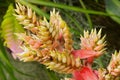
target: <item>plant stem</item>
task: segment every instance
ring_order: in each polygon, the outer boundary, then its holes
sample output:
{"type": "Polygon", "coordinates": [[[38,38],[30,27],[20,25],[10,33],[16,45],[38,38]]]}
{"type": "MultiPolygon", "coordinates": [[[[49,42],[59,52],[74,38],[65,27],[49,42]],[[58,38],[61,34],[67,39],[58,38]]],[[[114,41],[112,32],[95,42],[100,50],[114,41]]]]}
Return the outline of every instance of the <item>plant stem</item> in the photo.
{"type": "Polygon", "coordinates": [[[101,15],[108,16],[117,16],[115,15],[109,14],[104,12],[91,10],[88,10],[77,7],[65,5],[63,4],[50,2],[49,1],[45,2],[47,1],[37,0],[19,0],[19,2],[23,1],[26,2],[30,2],[30,3],[42,5],[54,7],[65,9],[72,10],[78,12],[86,13],[91,14],[101,15]]]}
{"type": "MultiPolygon", "coordinates": [[[[91,30],[93,27],[91,26],[93,26],[92,22],[88,13],[85,13],[87,19],[91,30]]],[[[79,0],[80,3],[84,10],[85,9],[86,11],[86,8],[82,0],[79,0]]]]}

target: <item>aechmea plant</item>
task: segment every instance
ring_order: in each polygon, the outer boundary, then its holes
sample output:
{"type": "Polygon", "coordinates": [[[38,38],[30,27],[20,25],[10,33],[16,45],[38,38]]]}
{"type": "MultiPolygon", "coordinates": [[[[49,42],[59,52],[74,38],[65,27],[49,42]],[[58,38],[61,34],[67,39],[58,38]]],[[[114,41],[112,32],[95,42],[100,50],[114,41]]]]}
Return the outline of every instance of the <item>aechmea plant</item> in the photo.
{"type": "Polygon", "coordinates": [[[92,29],[90,34],[89,31],[84,31],[84,35],[80,37],[81,43],[80,42],[81,49],[79,50],[75,50],[72,52],[74,56],[75,55],[77,58],[78,56],[82,59],[88,58],[86,59],[90,62],[92,62],[95,57],[98,57],[103,54],[106,49],[105,46],[106,45],[105,36],[101,37],[101,28],[98,33],[97,33],[96,29],[92,29]]]}
{"type": "MultiPolygon", "coordinates": [[[[102,68],[103,69],[93,70],[92,68],[92,64],[95,58],[97,58],[103,54],[104,54],[106,49],[105,47],[106,45],[105,36],[101,36],[102,29],[100,29],[97,33],[97,30],[95,29],[90,30],[92,31],[84,31],[83,36],[81,35],[80,39],[81,41],[80,45],[80,49],[76,50],[73,48],[73,42],[71,33],[67,24],[62,18],[59,13],[60,12],[56,12],[54,8],[53,11],[50,12],[50,20],[48,21],[45,17],[43,18],[39,18],[31,8],[30,10],[30,8],[20,4],[21,3],[16,3],[16,5],[15,14],[13,14],[16,18],[17,21],[18,19],[19,24],[22,25],[25,31],[26,32],[21,33],[17,33],[17,31],[15,34],[20,42],[19,47],[21,48],[22,52],[17,52],[17,55],[18,59],[24,62],[35,61],[40,63],[41,64],[45,65],[48,69],[58,72],[58,73],[71,74],[73,75],[73,78],[69,78],[61,79],[62,80],[118,80],[120,79],[119,74],[120,76],[120,68],[119,64],[120,58],[119,60],[120,55],[120,51],[119,53],[115,52],[113,55],[111,60],[110,63],[106,69],[102,68]]],[[[10,46],[9,47],[13,52],[15,48],[10,46]]]]}
{"type": "Polygon", "coordinates": [[[90,34],[89,31],[84,31],[84,36],[81,36],[80,40],[81,38],[81,44],[80,42],[81,49],[90,50],[92,50],[96,52],[98,54],[93,55],[96,57],[101,56],[99,55],[103,54],[106,49],[107,48],[104,48],[106,44],[105,37],[104,35],[102,38],[101,33],[101,28],[98,32],[98,34],[96,30],[97,29],[92,29],[90,34]]]}
{"type": "Polygon", "coordinates": [[[120,60],[120,52],[115,51],[113,55],[112,54],[112,59],[111,59],[109,64],[107,68],[108,73],[105,77],[105,79],[111,79],[116,80],[120,80],[120,62],[119,64],[120,60]]]}
{"type": "Polygon", "coordinates": [[[112,54],[112,58],[110,62],[110,63],[107,68],[109,72],[110,73],[115,76],[119,75],[120,73],[120,63],[119,65],[120,57],[120,52],[115,51],[113,55],[112,54]]]}
{"type": "Polygon", "coordinates": [[[32,10],[18,3],[16,6],[17,8],[16,10],[15,8],[16,14],[14,14],[19,22],[19,23],[23,25],[26,30],[26,32],[24,33],[16,33],[19,39],[23,41],[23,43],[21,46],[21,48],[25,51],[23,52],[18,54],[18,58],[23,61],[25,62],[28,61],[36,61],[41,63],[45,65],[51,70],[53,70],[62,73],[71,73],[75,70],[80,68],[81,66],[80,58],[73,58],[75,57],[71,54],[72,48],[72,39],[71,34],[69,31],[69,29],[65,21],[63,20],[62,19],[58,12],[56,14],[55,10],[52,11],[50,15],[50,22],[47,21],[45,17],[43,20],[36,17],[35,13],[32,12],[32,10]],[[21,19],[18,19],[22,17],[22,21],[21,19]],[[32,25],[29,25],[30,24],[32,25]]]}
{"type": "Polygon", "coordinates": [[[120,52],[115,51],[113,55],[112,54],[112,59],[111,59],[109,64],[107,68],[105,69],[100,69],[98,70],[99,80],[120,80],[120,71],[119,66],[120,58],[119,60],[120,56],[120,52]]]}

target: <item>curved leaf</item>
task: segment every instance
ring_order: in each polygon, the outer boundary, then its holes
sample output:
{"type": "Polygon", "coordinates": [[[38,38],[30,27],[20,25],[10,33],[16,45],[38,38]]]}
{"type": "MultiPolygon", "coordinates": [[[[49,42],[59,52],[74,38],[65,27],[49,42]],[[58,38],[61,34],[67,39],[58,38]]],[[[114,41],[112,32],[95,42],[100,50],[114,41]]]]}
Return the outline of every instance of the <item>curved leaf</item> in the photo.
{"type": "Polygon", "coordinates": [[[110,14],[117,15],[115,16],[110,16],[113,20],[120,24],[120,0],[105,0],[106,4],[106,11],[110,14]]]}
{"type": "MultiPolygon", "coordinates": [[[[23,3],[27,2],[35,4],[47,6],[61,8],[62,9],[73,10],[73,11],[85,13],[90,14],[95,14],[99,15],[110,16],[110,15],[111,14],[108,14],[104,12],[97,11],[84,9],[78,7],[70,6],[62,4],[58,3],[60,4],[56,3],[54,3],[49,1],[39,0],[20,0],[17,2],[23,3]]],[[[112,16],[113,16],[115,15],[111,15],[112,16]]]]}
{"type": "Polygon", "coordinates": [[[14,9],[12,4],[11,3],[3,19],[3,21],[1,25],[2,31],[2,36],[5,40],[5,42],[8,48],[10,48],[13,53],[17,53],[22,51],[19,46],[20,45],[20,41],[18,41],[18,40],[14,33],[23,32],[24,31],[21,25],[18,23],[13,15],[14,13],[14,9]]]}

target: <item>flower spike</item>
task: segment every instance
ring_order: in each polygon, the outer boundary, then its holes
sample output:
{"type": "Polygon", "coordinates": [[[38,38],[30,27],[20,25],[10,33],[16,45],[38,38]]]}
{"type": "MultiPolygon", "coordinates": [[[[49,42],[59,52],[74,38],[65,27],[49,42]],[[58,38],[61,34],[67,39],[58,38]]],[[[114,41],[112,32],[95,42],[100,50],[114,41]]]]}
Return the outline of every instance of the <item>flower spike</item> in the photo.
{"type": "Polygon", "coordinates": [[[18,58],[23,61],[25,62],[30,61],[36,61],[41,63],[45,65],[50,69],[61,73],[71,73],[75,70],[80,68],[81,67],[80,58],[73,58],[75,57],[71,54],[70,54],[73,48],[72,47],[72,39],[71,34],[69,31],[69,29],[66,23],[61,17],[59,14],[59,12],[55,12],[55,9],[51,12],[50,17],[49,23],[46,18],[41,19],[37,18],[34,11],[33,11],[28,7],[24,6],[19,3],[17,3],[16,6],[17,9],[15,9],[16,13],[17,14],[14,14],[16,18],[19,22],[21,24],[22,24],[26,31],[25,33],[16,33],[16,34],[21,41],[22,39],[23,43],[21,45],[22,50],[23,48],[23,52],[18,54],[18,58]]]}
{"type": "MultiPolygon", "coordinates": [[[[15,10],[16,14],[14,14],[14,15],[19,22],[21,24],[25,26],[23,27],[31,31],[32,31],[32,29],[36,28],[34,29],[38,28],[36,27],[39,26],[40,23],[39,22],[37,17],[36,16],[35,12],[34,12],[28,7],[24,6],[19,3],[16,4],[16,9],[15,10]]],[[[38,30],[39,29],[36,30],[37,32],[38,30]]]]}
{"type": "Polygon", "coordinates": [[[67,53],[66,51],[62,52],[55,51],[51,51],[50,53],[51,57],[51,61],[49,62],[44,63],[44,65],[49,66],[46,68],[49,68],[51,70],[58,71],[56,72],[62,73],[69,74],[67,73],[72,73],[73,71],[81,68],[81,63],[80,58],[77,58],[75,59],[72,54],[67,53]]]}
{"type": "Polygon", "coordinates": [[[81,49],[92,50],[96,52],[95,58],[96,57],[97,57],[104,53],[104,51],[107,49],[103,47],[107,46],[106,45],[105,36],[101,37],[101,28],[98,33],[97,33],[96,29],[92,29],[90,34],[88,31],[84,31],[84,36],[81,36],[80,40],[81,38],[81,45],[80,43],[81,49]]]}
{"type": "Polygon", "coordinates": [[[92,29],[91,32],[87,31],[84,31],[84,35],[80,37],[81,42],[80,45],[81,46],[79,50],[74,50],[72,46],[73,40],[72,41],[72,36],[69,30],[69,28],[67,24],[62,18],[59,13],[60,12],[56,12],[54,8],[53,11],[50,12],[50,19],[51,20],[47,21],[46,17],[39,19],[33,10],[28,7],[24,6],[19,3],[16,4],[16,8],[15,10],[16,14],[14,14],[16,18],[19,22],[24,27],[25,31],[25,33],[16,33],[16,34],[21,41],[22,41],[21,48],[24,51],[22,52],[17,54],[19,59],[25,62],[32,61],[36,61],[44,65],[51,70],[61,73],[63,73],[67,74],[72,73],[74,77],[75,78],[65,78],[65,80],[100,80],[98,79],[105,80],[110,80],[111,77],[113,80],[119,78],[115,76],[117,76],[120,75],[119,64],[120,58],[119,60],[120,54],[119,56],[120,52],[117,54],[117,52],[115,52],[109,65],[108,68],[102,71],[97,72],[96,70],[92,70],[91,66],[94,59],[95,58],[101,55],[105,52],[106,48],[105,47],[106,45],[105,36],[102,37],[101,34],[102,29],[100,29],[97,33],[97,30],[96,29],[92,29]]]}
{"type": "Polygon", "coordinates": [[[110,74],[116,76],[120,75],[120,50],[118,53],[116,50],[112,56],[112,58],[110,62],[110,63],[107,68],[110,74]]]}

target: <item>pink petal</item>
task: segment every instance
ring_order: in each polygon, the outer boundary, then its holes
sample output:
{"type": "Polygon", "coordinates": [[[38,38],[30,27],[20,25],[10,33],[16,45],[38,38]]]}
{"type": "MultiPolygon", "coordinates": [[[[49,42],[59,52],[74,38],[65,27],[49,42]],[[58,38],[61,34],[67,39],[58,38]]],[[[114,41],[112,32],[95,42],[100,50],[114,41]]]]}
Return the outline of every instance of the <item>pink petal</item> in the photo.
{"type": "Polygon", "coordinates": [[[75,71],[73,75],[74,75],[75,80],[98,80],[98,78],[91,68],[87,67],[83,67],[81,70],[77,71],[75,71]]]}
{"type": "Polygon", "coordinates": [[[14,53],[19,53],[23,51],[20,47],[20,42],[15,41],[11,41],[7,43],[9,47],[13,54],[14,53]]]}
{"type": "Polygon", "coordinates": [[[83,59],[91,57],[94,57],[97,53],[95,51],[91,50],[86,50],[82,49],[80,50],[76,50],[72,51],[72,54],[76,57],[81,57],[79,58],[83,59]]]}

